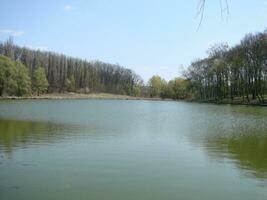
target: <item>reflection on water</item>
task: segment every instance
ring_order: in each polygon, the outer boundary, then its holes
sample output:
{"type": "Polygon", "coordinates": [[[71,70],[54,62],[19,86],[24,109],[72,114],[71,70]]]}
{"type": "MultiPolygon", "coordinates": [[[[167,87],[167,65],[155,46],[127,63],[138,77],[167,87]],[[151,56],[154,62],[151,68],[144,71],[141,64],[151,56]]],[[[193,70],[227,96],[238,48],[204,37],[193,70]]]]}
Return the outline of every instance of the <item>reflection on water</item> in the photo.
{"type": "Polygon", "coordinates": [[[188,199],[193,200],[210,199],[223,200],[228,199],[241,200],[260,200],[267,199],[267,109],[254,107],[199,104],[175,102],[129,101],[97,101],[91,100],[45,101],[20,101],[0,102],[0,199],[24,200],[37,199],[43,200],[48,199],[89,199],[95,200],[99,199],[122,200],[126,199],[165,200],[188,199]]]}
{"type": "Polygon", "coordinates": [[[246,175],[252,175],[258,178],[263,179],[267,179],[267,135],[242,135],[237,137],[233,136],[225,137],[226,136],[217,137],[213,137],[207,138],[206,144],[206,148],[210,156],[221,159],[226,158],[233,160],[236,165],[241,169],[246,171],[246,175]]]}
{"type": "Polygon", "coordinates": [[[15,148],[21,149],[26,148],[29,146],[34,145],[36,146],[44,144],[50,144],[54,142],[58,142],[65,137],[70,131],[72,132],[78,128],[74,129],[71,125],[56,124],[49,122],[35,122],[31,121],[9,120],[0,120],[0,153],[4,152],[10,156],[15,148]]]}
{"type": "Polygon", "coordinates": [[[257,178],[263,180],[267,180],[267,112],[265,108],[259,108],[240,106],[232,106],[228,107],[225,106],[221,107],[216,107],[216,110],[211,110],[212,112],[207,115],[207,113],[197,115],[199,118],[191,130],[190,136],[194,144],[199,144],[204,147],[206,153],[213,159],[220,162],[226,162],[230,160],[232,162],[247,176],[257,178]]]}

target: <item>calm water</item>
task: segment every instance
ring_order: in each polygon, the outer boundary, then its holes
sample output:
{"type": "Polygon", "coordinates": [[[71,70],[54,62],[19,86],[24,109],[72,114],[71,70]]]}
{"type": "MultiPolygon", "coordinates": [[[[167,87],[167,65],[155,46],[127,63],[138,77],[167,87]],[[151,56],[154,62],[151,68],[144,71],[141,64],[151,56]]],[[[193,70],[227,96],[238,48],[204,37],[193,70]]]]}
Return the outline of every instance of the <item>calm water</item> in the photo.
{"type": "Polygon", "coordinates": [[[0,101],[0,200],[7,200],[62,200],[175,200],[206,200],[210,199],[223,200],[267,200],[267,109],[259,107],[199,104],[174,102],[132,101],[110,100],[68,100],[64,101],[44,100],[0,101]]]}

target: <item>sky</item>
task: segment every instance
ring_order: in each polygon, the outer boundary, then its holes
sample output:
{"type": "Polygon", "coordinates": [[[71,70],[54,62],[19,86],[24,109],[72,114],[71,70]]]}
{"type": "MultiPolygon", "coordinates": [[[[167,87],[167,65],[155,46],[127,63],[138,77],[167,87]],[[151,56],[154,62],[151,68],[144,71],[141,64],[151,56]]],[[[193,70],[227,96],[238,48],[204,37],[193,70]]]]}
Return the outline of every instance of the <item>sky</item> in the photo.
{"type": "Polygon", "coordinates": [[[228,0],[230,15],[225,12],[221,15],[220,0],[206,0],[206,4],[202,24],[198,29],[200,18],[197,14],[199,0],[80,0],[8,0],[0,0],[0,41],[5,41],[11,34],[16,44],[36,49],[47,50],[89,60],[99,60],[124,66],[133,70],[146,81],[153,75],[159,75],[165,79],[169,80],[180,75],[195,59],[205,57],[207,50],[211,45],[222,42],[226,42],[231,46],[236,44],[248,33],[253,33],[264,31],[267,27],[267,0],[228,0]]]}

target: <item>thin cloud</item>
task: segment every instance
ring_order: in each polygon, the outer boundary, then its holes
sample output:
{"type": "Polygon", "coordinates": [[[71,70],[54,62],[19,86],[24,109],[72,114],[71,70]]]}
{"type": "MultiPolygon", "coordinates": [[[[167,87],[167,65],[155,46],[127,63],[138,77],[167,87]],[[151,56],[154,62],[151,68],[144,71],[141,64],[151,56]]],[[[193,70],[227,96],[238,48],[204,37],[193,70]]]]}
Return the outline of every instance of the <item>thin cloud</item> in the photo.
{"type": "Polygon", "coordinates": [[[16,37],[20,36],[26,33],[22,31],[17,31],[9,29],[1,29],[0,32],[0,34],[6,34],[16,37]]]}
{"type": "Polygon", "coordinates": [[[69,11],[73,9],[74,8],[70,5],[65,5],[64,8],[65,11],[69,11]]]}

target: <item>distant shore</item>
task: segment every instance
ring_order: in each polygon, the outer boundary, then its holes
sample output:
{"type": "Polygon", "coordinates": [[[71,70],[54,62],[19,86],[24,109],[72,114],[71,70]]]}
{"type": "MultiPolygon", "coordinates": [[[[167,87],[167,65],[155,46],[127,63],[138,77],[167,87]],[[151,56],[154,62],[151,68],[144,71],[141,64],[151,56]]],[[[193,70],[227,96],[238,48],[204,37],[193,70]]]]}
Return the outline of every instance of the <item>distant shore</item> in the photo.
{"type": "Polygon", "coordinates": [[[21,97],[15,96],[6,96],[0,97],[0,100],[9,100],[36,99],[49,99],[56,100],[75,99],[105,99],[124,100],[162,100],[161,98],[157,98],[141,97],[136,97],[132,96],[115,94],[105,93],[91,93],[87,94],[77,93],[47,93],[49,94],[44,94],[37,96],[38,95],[25,96],[21,97]]]}
{"type": "MultiPolygon", "coordinates": [[[[159,97],[137,97],[126,95],[115,94],[107,93],[90,93],[86,94],[80,93],[48,93],[48,94],[25,96],[20,97],[16,96],[4,96],[0,97],[0,100],[28,100],[26,99],[32,100],[36,99],[37,100],[47,99],[56,100],[80,99],[85,99],[114,100],[140,100],[161,101],[176,101],[178,100],[168,99],[163,99],[159,97]]],[[[230,99],[225,99],[221,101],[209,100],[203,100],[183,99],[185,100],[180,100],[178,101],[189,102],[201,103],[210,104],[224,104],[237,105],[258,106],[262,106],[266,107],[267,103],[263,104],[260,103],[256,101],[246,102],[241,101],[240,99],[234,101],[228,100],[230,99]]]]}
{"type": "Polygon", "coordinates": [[[267,103],[265,99],[265,103],[261,103],[257,100],[252,100],[249,102],[244,101],[239,98],[234,99],[236,100],[224,99],[219,101],[217,100],[192,100],[191,102],[203,103],[207,104],[207,103],[211,104],[224,105],[228,104],[229,105],[238,105],[255,106],[261,106],[266,107],[267,105],[267,103]]]}

